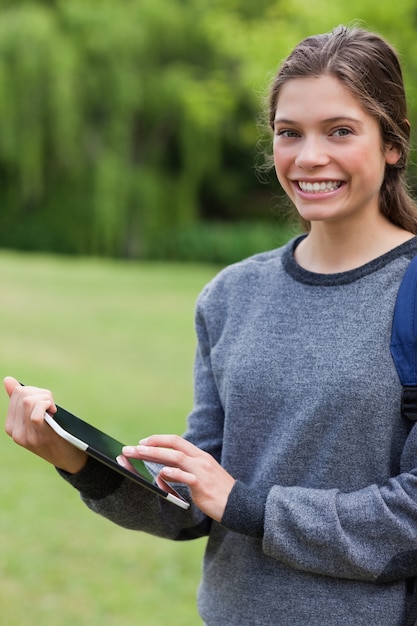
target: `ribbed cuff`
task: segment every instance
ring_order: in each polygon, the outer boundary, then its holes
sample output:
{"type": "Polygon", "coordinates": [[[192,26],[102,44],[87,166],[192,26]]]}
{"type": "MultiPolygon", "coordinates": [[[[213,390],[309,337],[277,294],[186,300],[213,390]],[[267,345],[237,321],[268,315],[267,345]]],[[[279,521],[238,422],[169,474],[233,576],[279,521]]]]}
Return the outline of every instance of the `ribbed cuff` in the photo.
{"type": "Polygon", "coordinates": [[[87,462],[81,471],[76,474],[70,474],[56,467],[59,474],[85,497],[98,500],[106,497],[116,490],[124,479],[122,475],[89,456],[87,462]]]}
{"type": "Polygon", "coordinates": [[[258,488],[250,487],[237,480],[229,496],[225,511],[222,519],[221,524],[229,529],[239,533],[259,538],[263,538],[264,528],[264,524],[265,508],[268,490],[259,490],[258,488]]]}

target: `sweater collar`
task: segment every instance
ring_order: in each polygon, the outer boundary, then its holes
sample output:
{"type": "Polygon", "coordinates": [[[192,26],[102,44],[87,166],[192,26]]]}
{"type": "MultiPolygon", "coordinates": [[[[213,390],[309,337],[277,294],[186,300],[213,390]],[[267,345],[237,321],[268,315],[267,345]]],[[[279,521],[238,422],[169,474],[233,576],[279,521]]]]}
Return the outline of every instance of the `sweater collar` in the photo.
{"type": "Polygon", "coordinates": [[[335,286],[351,283],[381,269],[393,261],[402,257],[409,260],[417,254],[417,236],[394,248],[388,252],[355,269],[343,272],[331,274],[324,274],[312,272],[303,268],[296,262],[294,254],[296,248],[299,244],[307,235],[303,234],[290,241],[284,248],[282,259],[283,266],[286,272],[298,282],[309,285],[324,286],[335,286]]]}

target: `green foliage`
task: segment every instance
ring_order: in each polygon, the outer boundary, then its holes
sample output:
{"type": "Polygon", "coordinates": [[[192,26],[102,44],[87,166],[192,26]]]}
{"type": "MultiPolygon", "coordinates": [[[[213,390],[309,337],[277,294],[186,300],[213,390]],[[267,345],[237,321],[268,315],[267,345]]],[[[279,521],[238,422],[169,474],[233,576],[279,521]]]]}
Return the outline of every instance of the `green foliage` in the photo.
{"type": "Polygon", "coordinates": [[[197,232],[200,221],[268,220],[271,191],[258,181],[254,170],[259,136],[269,146],[270,134],[258,124],[266,87],[279,62],[302,37],[356,20],[384,34],[397,48],[403,58],[412,126],[417,125],[415,76],[417,63],[416,12],[413,0],[405,0],[397,6],[386,0],[352,0],[348,5],[321,0],[312,8],[308,0],[263,0],[259,2],[228,0],[101,0],[7,1],[0,2],[0,246],[136,258],[160,255],[161,249],[179,250],[189,231],[197,232]],[[173,243],[167,247],[163,242],[172,237],[173,243]]]}
{"type": "Polygon", "coordinates": [[[171,259],[185,261],[195,261],[203,263],[215,263],[223,266],[239,261],[252,255],[279,247],[285,243],[299,231],[296,224],[278,222],[274,223],[254,221],[250,222],[212,222],[198,223],[182,229],[164,238],[160,236],[156,241],[157,245],[147,251],[146,257],[156,259],[171,259]]]}
{"type": "Polygon", "coordinates": [[[221,127],[233,115],[239,90],[237,64],[232,54],[218,49],[204,19],[200,19],[200,3],[196,0],[170,2],[150,0],[131,0],[122,4],[103,0],[90,4],[75,0],[67,0],[52,7],[30,4],[3,11],[0,26],[0,136],[0,164],[4,185],[3,196],[8,209],[2,220],[3,244],[15,245],[20,241],[30,248],[30,240],[38,240],[38,231],[46,227],[55,236],[61,230],[69,234],[59,236],[64,249],[128,256],[138,256],[143,241],[157,231],[161,232],[193,222],[199,215],[198,188],[205,173],[218,168],[221,127]]]}

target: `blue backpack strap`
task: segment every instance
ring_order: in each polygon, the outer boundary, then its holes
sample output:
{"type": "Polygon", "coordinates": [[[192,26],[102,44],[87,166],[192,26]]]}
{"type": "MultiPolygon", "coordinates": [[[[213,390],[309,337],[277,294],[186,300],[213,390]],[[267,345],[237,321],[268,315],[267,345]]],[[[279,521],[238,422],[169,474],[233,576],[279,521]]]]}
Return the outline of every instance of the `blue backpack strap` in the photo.
{"type": "MultiPolygon", "coordinates": [[[[417,255],[411,261],[405,273],[398,292],[394,313],[390,348],[400,381],[403,387],[402,394],[401,409],[402,415],[413,421],[417,421],[417,255]]],[[[403,626],[415,626],[417,622],[417,578],[407,579],[407,585],[411,587],[409,601],[403,626]]]]}
{"type": "Polygon", "coordinates": [[[398,292],[394,313],[390,349],[403,388],[402,399],[402,412],[404,416],[417,422],[417,255],[409,264],[405,273],[398,292]]]}

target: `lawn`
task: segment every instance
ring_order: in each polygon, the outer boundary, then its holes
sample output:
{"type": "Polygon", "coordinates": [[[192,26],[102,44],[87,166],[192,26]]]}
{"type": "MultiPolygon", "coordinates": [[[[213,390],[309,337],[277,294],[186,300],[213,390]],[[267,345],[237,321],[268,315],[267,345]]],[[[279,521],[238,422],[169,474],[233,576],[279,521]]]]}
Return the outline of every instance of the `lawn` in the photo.
{"type": "MultiPolygon", "coordinates": [[[[188,265],[128,263],[0,252],[0,376],[13,375],[25,383],[52,388],[57,402],[127,443],[134,443],[141,437],[154,432],[181,432],[192,401],[192,367],[195,345],[193,322],[195,300],[200,290],[216,271],[213,267],[188,265]]],[[[120,528],[92,513],[80,502],[78,493],[66,484],[49,465],[17,446],[4,433],[0,438],[1,465],[0,498],[2,509],[0,520],[0,593],[1,621],[8,626],[106,626],[161,625],[194,626],[200,623],[195,606],[195,597],[205,540],[178,544],[120,528]]],[[[0,392],[0,413],[5,417],[7,402],[6,393],[0,392]]]]}

